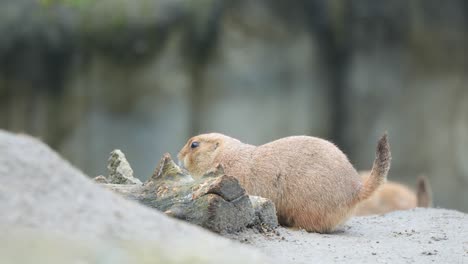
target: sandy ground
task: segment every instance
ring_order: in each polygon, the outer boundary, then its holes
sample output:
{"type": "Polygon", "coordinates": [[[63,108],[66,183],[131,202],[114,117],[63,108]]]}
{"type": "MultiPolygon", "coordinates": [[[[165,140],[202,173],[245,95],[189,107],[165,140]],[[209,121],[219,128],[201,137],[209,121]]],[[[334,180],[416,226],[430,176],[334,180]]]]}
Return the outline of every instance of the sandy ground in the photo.
{"type": "Polygon", "coordinates": [[[252,230],[229,236],[231,238],[255,247],[282,263],[455,263],[468,264],[468,215],[457,211],[442,209],[425,209],[419,208],[413,210],[394,212],[386,215],[354,218],[349,221],[339,230],[332,234],[326,234],[308,233],[303,230],[298,230],[279,228],[274,232],[262,233],[252,230]]]}

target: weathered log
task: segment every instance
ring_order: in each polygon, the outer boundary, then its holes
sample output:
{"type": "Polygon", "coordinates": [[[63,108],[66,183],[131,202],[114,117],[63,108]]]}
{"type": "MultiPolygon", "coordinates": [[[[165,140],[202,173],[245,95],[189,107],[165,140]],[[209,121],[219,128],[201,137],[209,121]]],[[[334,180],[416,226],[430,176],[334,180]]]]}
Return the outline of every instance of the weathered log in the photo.
{"type": "Polygon", "coordinates": [[[98,176],[93,179],[96,183],[105,184],[109,183],[107,178],[105,176],[101,175],[98,176]]]}
{"type": "Polygon", "coordinates": [[[164,212],[168,215],[180,219],[202,226],[216,232],[235,232],[249,226],[260,225],[273,228],[278,225],[274,206],[272,202],[263,198],[249,197],[236,178],[226,175],[221,165],[217,166],[214,170],[207,172],[200,180],[194,180],[190,175],[175,164],[169,154],[165,154],[161,160],[153,175],[143,185],[115,184],[101,184],[107,188],[127,198],[164,212]]]}
{"type": "Polygon", "coordinates": [[[263,226],[267,228],[276,227],[278,223],[276,215],[276,209],[274,203],[270,200],[262,197],[256,196],[249,196],[251,202],[255,212],[255,220],[254,225],[263,226]]]}
{"type": "Polygon", "coordinates": [[[112,151],[108,162],[108,166],[109,174],[108,179],[109,183],[118,184],[143,184],[138,178],[133,177],[133,170],[125,157],[125,156],[121,150],[115,149],[117,150],[112,151]]]}

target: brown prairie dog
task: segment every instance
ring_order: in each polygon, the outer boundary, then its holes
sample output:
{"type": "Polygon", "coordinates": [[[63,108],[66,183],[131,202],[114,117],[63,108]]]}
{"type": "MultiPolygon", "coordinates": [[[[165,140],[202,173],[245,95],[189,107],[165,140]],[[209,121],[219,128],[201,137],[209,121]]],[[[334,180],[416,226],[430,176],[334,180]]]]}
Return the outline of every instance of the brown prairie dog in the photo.
{"type": "MultiPolygon", "coordinates": [[[[418,207],[430,207],[432,199],[431,196],[431,191],[429,183],[425,176],[418,177],[417,192],[415,192],[406,186],[399,183],[389,181],[378,188],[373,195],[356,206],[355,216],[361,216],[377,214],[383,214],[398,210],[406,210],[418,207]]],[[[359,172],[364,181],[370,175],[370,171],[359,172]]]]}
{"type": "Polygon", "coordinates": [[[324,233],[333,231],[337,226],[345,222],[352,214],[357,203],[366,199],[385,181],[390,165],[391,156],[386,134],[379,141],[371,175],[366,181],[362,180],[343,152],[330,142],[319,138],[304,136],[295,136],[283,138],[260,146],[255,146],[243,143],[236,139],[217,133],[198,135],[190,139],[178,154],[179,162],[196,178],[201,177],[205,172],[219,164],[223,165],[226,174],[236,177],[249,194],[270,198],[275,204],[279,221],[282,225],[301,228],[306,230],[324,233]]]}

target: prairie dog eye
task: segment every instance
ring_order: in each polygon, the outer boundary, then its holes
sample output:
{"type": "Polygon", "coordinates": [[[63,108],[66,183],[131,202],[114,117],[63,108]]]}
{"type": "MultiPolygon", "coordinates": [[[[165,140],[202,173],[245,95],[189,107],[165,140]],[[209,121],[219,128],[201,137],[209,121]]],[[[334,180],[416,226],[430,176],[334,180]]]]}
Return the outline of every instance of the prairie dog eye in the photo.
{"type": "Polygon", "coordinates": [[[191,143],[190,147],[193,149],[198,147],[199,146],[199,142],[195,141],[191,143]]]}

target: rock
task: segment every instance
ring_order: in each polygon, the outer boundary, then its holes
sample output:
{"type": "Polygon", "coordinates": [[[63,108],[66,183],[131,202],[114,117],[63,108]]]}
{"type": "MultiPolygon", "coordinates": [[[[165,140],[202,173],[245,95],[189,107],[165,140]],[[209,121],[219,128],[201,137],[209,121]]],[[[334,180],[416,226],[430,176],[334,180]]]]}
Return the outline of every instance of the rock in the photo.
{"type": "MultiPolygon", "coordinates": [[[[0,130],[0,237],[0,263],[162,263],[271,263],[269,259],[255,250],[218,236],[194,226],[170,218],[159,212],[124,199],[92,182],[89,178],[73,167],[40,141],[28,136],[11,134],[0,130]],[[27,244],[27,254],[24,253],[27,244]]],[[[136,188],[140,185],[127,185],[136,188]]]]}
{"type": "Polygon", "coordinates": [[[255,217],[256,225],[266,225],[267,227],[274,228],[278,226],[278,221],[276,213],[276,209],[274,203],[270,200],[262,197],[256,196],[249,196],[251,202],[254,210],[255,212],[255,217]]]}
{"type": "Polygon", "coordinates": [[[121,150],[117,149],[112,151],[108,163],[107,167],[109,171],[108,182],[114,184],[142,184],[142,182],[138,179],[133,176],[133,171],[125,156],[121,150]]]}

